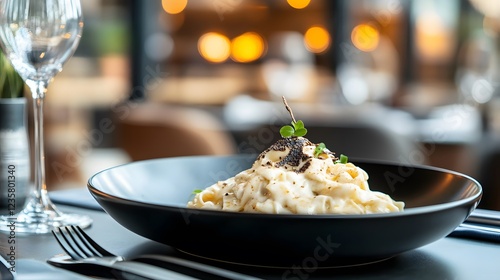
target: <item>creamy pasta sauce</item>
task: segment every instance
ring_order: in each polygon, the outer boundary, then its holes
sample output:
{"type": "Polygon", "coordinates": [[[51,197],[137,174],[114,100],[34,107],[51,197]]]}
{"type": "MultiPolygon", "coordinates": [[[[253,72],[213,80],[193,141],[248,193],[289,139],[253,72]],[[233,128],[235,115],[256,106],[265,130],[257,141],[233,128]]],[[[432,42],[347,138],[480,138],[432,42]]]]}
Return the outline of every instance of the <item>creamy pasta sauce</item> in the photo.
{"type": "Polygon", "coordinates": [[[339,163],[336,157],[329,151],[324,152],[319,155],[315,154],[316,145],[301,136],[281,139],[261,154],[260,154],[250,169],[241,172],[235,176],[224,181],[220,181],[195,195],[192,201],[188,202],[188,207],[194,208],[220,210],[240,212],[314,214],[355,214],[382,213],[402,211],[405,203],[395,201],[389,196],[383,193],[369,190],[368,175],[365,171],[351,163],[339,163]]]}

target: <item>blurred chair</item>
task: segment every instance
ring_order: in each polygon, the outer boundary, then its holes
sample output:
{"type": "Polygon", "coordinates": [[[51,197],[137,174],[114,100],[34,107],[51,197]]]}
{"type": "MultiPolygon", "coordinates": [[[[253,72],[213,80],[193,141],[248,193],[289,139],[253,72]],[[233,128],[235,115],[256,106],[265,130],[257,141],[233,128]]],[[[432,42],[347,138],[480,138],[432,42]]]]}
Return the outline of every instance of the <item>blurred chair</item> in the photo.
{"type": "MultiPolygon", "coordinates": [[[[376,126],[372,124],[360,123],[355,124],[323,123],[319,123],[307,122],[306,127],[308,130],[306,137],[313,143],[318,143],[322,142],[333,152],[338,156],[345,154],[351,159],[360,159],[373,160],[406,164],[421,164],[426,163],[425,152],[416,140],[403,135],[399,135],[381,126],[376,126]]],[[[259,139],[259,135],[264,131],[277,131],[278,127],[264,125],[250,130],[237,132],[235,138],[240,142],[245,142],[245,139],[259,139]]],[[[281,137],[278,131],[271,139],[266,139],[267,144],[273,143],[281,137]]],[[[239,145],[244,149],[240,152],[251,151],[245,145],[239,145]]]]}
{"type": "Polygon", "coordinates": [[[483,195],[480,203],[478,207],[484,209],[500,211],[500,167],[500,151],[497,150],[484,158],[482,164],[482,168],[477,178],[483,189],[483,195]]]}
{"type": "Polygon", "coordinates": [[[476,151],[479,156],[479,161],[477,165],[477,179],[482,186],[483,190],[481,201],[478,207],[484,209],[500,211],[500,137],[492,133],[486,133],[476,151]]]}
{"type": "Polygon", "coordinates": [[[346,125],[344,124],[317,125],[311,124],[309,125],[307,137],[314,143],[324,142],[337,156],[344,154],[354,159],[364,159],[402,163],[423,164],[425,161],[418,143],[414,140],[404,135],[399,135],[381,126],[363,123],[346,125]]]}
{"type": "Polygon", "coordinates": [[[236,152],[234,140],[219,120],[209,113],[199,109],[166,105],[154,103],[138,103],[130,106],[130,111],[117,119],[118,128],[117,135],[117,145],[130,155],[133,161],[156,158],[197,155],[222,155],[231,154],[236,152]]]}

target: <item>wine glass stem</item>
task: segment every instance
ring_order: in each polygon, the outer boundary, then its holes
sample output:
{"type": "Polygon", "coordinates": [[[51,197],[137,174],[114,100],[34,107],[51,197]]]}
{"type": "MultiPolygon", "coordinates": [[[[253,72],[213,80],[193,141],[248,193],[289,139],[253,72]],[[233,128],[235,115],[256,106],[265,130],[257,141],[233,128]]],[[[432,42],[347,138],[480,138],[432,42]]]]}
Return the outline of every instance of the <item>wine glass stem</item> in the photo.
{"type": "MultiPolygon", "coordinates": [[[[47,88],[47,83],[43,81],[27,81],[27,85],[31,88],[33,99],[34,121],[34,170],[35,198],[39,200],[44,200],[44,195],[47,191],[45,179],[45,156],[44,149],[43,104],[45,95],[47,88]]],[[[40,201],[41,204],[46,204],[42,201],[40,201]]]]}

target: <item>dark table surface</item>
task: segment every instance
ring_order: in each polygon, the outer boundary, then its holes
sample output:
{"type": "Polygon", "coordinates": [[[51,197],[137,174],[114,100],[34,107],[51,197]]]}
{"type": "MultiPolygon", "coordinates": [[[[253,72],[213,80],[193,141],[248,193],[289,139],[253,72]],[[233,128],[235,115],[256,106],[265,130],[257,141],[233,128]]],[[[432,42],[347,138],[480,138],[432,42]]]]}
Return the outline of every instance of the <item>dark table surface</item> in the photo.
{"type": "MultiPolygon", "coordinates": [[[[267,269],[224,264],[210,261],[209,264],[268,279],[477,279],[500,279],[500,244],[447,237],[436,242],[418,249],[401,254],[385,261],[373,264],[347,268],[321,269],[309,268],[267,269]]],[[[135,256],[148,253],[155,253],[188,257],[168,246],[141,237],[127,230],[102,211],[70,206],[59,206],[64,212],[81,213],[89,215],[94,221],[92,226],[86,230],[89,235],[111,252],[127,256],[135,256]]],[[[32,270],[33,262],[41,264],[54,255],[63,253],[52,234],[34,235],[25,236],[18,234],[16,238],[16,258],[18,275],[22,276],[32,270]]],[[[9,250],[7,241],[8,235],[0,232],[0,254],[5,257],[9,250]]],[[[27,277],[22,279],[44,279],[27,277]]],[[[196,259],[201,262],[207,262],[206,260],[196,259]]],[[[199,238],[203,238],[202,232],[199,238]]]]}

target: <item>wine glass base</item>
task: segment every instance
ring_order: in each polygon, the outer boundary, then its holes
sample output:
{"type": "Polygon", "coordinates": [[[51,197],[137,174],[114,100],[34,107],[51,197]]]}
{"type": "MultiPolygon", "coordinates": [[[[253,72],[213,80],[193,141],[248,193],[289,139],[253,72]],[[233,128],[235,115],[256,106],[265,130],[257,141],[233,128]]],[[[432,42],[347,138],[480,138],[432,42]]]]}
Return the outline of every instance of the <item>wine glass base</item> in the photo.
{"type": "Polygon", "coordinates": [[[31,213],[21,212],[15,216],[0,216],[0,231],[15,233],[38,234],[50,233],[53,230],[59,227],[72,225],[79,226],[82,228],[88,228],[92,223],[92,219],[86,215],[74,214],[64,214],[51,210],[46,210],[41,213],[31,213]]]}

